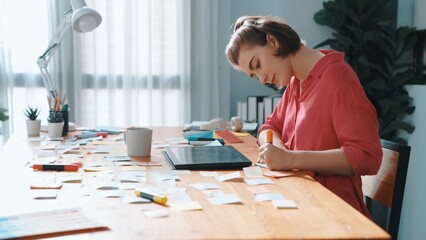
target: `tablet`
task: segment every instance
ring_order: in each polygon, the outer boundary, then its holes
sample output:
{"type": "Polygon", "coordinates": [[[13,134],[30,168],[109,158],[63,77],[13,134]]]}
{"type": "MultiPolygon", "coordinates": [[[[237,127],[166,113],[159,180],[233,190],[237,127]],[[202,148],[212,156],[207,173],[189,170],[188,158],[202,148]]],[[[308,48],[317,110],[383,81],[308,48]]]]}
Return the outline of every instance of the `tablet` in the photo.
{"type": "Polygon", "coordinates": [[[172,169],[181,170],[195,170],[228,169],[243,168],[252,165],[252,162],[232,146],[200,146],[196,147],[165,147],[162,153],[166,161],[172,169]]]}

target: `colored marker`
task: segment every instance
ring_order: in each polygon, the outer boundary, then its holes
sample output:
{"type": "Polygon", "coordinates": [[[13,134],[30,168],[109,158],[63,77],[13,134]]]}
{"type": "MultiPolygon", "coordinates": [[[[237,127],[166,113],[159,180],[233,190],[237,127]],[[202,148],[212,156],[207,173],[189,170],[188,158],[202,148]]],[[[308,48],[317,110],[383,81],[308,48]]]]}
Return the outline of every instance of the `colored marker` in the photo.
{"type": "Polygon", "coordinates": [[[108,135],[108,133],[106,132],[98,132],[94,133],[84,133],[76,135],[77,138],[81,139],[95,137],[101,136],[103,137],[107,137],[108,135]]]}
{"type": "Polygon", "coordinates": [[[267,129],[266,136],[266,142],[272,144],[273,142],[273,133],[271,129],[267,129]]]}
{"type": "Polygon", "coordinates": [[[134,191],[136,196],[148,199],[154,202],[165,205],[167,202],[167,197],[162,195],[155,195],[145,192],[140,191],[141,190],[136,190],[134,191]]]}
{"type": "MultiPolygon", "coordinates": [[[[270,144],[273,144],[273,133],[271,129],[267,129],[266,132],[266,142],[270,144]]],[[[266,163],[263,162],[258,164],[262,164],[262,167],[268,168],[266,164],[266,163]]]]}
{"type": "Polygon", "coordinates": [[[78,171],[79,167],[78,165],[72,164],[33,164],[32,166],[33,170],[44,171],[78,171]]]}

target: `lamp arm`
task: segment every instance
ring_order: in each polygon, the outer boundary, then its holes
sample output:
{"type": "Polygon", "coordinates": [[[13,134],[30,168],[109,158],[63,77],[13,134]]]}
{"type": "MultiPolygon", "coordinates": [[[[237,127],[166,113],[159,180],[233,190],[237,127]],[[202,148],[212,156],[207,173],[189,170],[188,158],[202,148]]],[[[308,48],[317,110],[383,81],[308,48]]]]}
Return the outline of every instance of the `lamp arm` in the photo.
{"type": "Polygon", "coordinates": [[[57,29],[54,35],[54,37],[50,42],[48,47],[42,55],[38,58],[37,63],[39,67],[44,85],[49,95],[51,95],[53,98],[57,96],[57,90],[54,85],[54,84],[51,80],[50,75],[47,69],[49,63],[51,59],[56,51],[61,45],[61,43],[65,34],[71,27],[71,14],[72,10],[65,12],[64,17],[59,24],[57,29]]]}

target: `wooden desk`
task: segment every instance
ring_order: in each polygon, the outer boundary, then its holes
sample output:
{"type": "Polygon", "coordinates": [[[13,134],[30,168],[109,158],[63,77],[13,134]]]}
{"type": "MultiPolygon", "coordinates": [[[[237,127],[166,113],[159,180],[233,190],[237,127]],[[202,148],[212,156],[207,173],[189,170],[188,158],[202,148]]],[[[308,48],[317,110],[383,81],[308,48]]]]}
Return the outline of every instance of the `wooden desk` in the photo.
{"type": "MultiPolygon", "coordinates": [[[[270,202],[256,202],[251,192],[247,190],[248,185],[244,182],[217,182],[212,178],[203,177],[196,171],[192,171],[192,175],[180,175],[181,181],[176,184],[180,187],[187,187],[187,194],[194,200],[198,201],[203,209],[199,211],[190,211],[180,212],[170,211],[169,217],[161,218],[149,218],[142,214],[142,210],[165,208],[155,203],[148,204],[124,205],[116,198],[103,199],[88,197],[81,199],[69,199],[69,201],[49,200],[34,200],[29,197],[29,177],[31,170],[23,165],[32,158],[31,146],[37,146],[41,143],[29,143],[24,141],[25,137],[13,136],[5,145],[0,155],[1,168],[0,173],[1,204],[0,215],[13,214],[34,210],[46,210],[57,207],[80,206],[94,219],[108,226],[111,230],[105,231],[65,236],[58,238],[73,239],[182,239],[365,239],[390,239],[389,235],[383,230],[321,185],[303,173],[290,177],[274,180],[274,185],[263,185],[271,192],[283,194],[287,198],[292,199],[297,203],[298,209],[275,209],[270,202]],[[216,206],[211,204],[203,193],[188,185],[199,182],[213,182],[218,184],[223,192],[237,194],[244,203],[216,206]]],[[[254,137],[249,136],[241,138],[246,142],[233,145],[251,160],[256,162],[258,149],[254,137]]],[[[160,141],[167,137],[181,137],[181,128],[154,128],[154,141],[160,141]]],[[[152,156],[135,160],[140,161],[160,161],[164,163],[161,169],[169,169],[162,157],[159,149],[152,149],[152,156]]],[[[148,167],[146,171],[158,171],[160,167],[148,167]]],[[[233,171],[223,171],[218,174],[229,173],[233,171]]]]}

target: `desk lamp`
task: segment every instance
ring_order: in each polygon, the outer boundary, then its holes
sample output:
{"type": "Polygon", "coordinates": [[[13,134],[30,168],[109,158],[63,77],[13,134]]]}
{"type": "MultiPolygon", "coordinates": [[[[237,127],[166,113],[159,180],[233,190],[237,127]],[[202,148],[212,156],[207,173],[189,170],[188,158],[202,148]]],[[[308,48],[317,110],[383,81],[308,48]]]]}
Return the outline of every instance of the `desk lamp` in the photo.
{"type": "Polygon", "coordinates": [[[93,30],[98,27],[102,20],[101,14],[92,9],[87,7],[85,0],[70,0],[71,6],[73,8],[65,12],[64,16],[58,26],[53,38],[49,43],[48,47],[44,53],[39,57],[37,63],[41,72],[43,83],[47,91],[49,96],[53,98],[57,97],[58,93],[55,84],[51,80],[47,67],[51,59],[56,51],[60,46],[63,38],[68,29],[72,28],[74,31],[82,33],[89,32],[93,30]]]}

